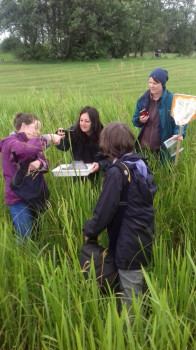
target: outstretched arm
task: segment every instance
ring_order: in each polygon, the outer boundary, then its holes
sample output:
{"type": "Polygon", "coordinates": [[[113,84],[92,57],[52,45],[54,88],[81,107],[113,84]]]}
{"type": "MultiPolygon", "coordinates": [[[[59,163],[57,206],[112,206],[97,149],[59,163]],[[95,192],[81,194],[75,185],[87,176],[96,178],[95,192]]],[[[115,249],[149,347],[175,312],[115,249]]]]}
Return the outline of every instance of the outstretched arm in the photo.
{"type": "Polygon", "coordinates": [[[120,171],[116,167],[112,167],[108,172],[104,180],[102,191],[99,198],[94,211],[93,217],[85,223],[83,231],[86,237],[91,238],[96,238],[99,233],[102,232],[111,221],[116,213],[117,212],[120,200],[120,196],[122,189],[122,177],[120,171]]]}
{"type": "MultiPolygon", "coordinates": [[[[10,143],[9,141],[8,149],[9,153],[12,154],[13,150],[15,152],[17,159],[19,163],[28,160],[34,160],[38,154],[45,150],[48,143],[49,142],[53,142],[53,144],[58,144],[59,141],[60,143],[61,137],[55,134],[47,134],[46,137],[43,136],[39,138],[33,138],[25,142],[21,142],[16,136],[16,138],[14,137],[10,143]]],[[[11,154],[11,160],[13,156],[11,154]]]]}
{"type": "Polygon", "coordinates": [[[67,132],[67,131],[62,128],[58,128],[57,132],[56,133],[62,137],[60,142],[57,146],[58,149],[62,151],[66,151],[65,152],[69,150],[70,146],[69,136],[67,132]]]}

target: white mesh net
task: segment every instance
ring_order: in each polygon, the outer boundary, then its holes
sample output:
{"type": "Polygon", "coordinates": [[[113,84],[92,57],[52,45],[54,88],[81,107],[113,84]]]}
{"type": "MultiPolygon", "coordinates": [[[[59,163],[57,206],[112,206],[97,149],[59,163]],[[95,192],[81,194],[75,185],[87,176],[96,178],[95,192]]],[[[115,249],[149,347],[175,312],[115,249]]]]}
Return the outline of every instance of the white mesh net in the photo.
{"type": "Polygon", "coordinates": [[[176,100],[175,106],[173,111],[174,113],[173,118],[174,116],[175,123],[180,126],[187,124],[196,113],[196,99],[192,98],[188,99],[180,97],[179,96],[176,100]]]}

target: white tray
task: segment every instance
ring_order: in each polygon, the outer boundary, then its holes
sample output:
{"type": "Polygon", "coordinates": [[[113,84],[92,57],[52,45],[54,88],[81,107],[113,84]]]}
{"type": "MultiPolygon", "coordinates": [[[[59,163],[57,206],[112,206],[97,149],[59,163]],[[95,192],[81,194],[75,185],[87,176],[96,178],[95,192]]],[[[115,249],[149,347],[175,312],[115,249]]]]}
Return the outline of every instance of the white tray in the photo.
{"type": "Polygon", "coordinates": [[[69,176],[67,177],[78,176],[88,176],[90,174],[93,167],[93,164],[91,163],[86,163],[87,169],[77,169],[72,170],[68,169],[68,166],[71,164],[62,164],[56,168],[52,170],[54,176],[62,177],[69,176]]]}

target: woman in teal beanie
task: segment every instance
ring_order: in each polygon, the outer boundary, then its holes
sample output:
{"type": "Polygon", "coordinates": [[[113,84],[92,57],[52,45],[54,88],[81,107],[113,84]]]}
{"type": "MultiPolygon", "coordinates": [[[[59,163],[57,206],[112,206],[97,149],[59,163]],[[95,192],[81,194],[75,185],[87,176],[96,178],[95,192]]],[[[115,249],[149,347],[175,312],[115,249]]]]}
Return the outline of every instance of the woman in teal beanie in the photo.
{"type": "Polygon", "coordinates": [[[178,138],[179,131],[179,127],[175,123],[174,119],[171,115],[171,110],[173,98],[173,94],[167,90],[165,85],[168,80],[168,71],[161,68],[157,68],[151,72],[149,76],[149,89],[138,99],[132,122],[134,126],[141,128],[139,134],[137,141],[137,147],[144,151],[148,148],[153,154],[157,155],[161,155],[162,161],[164,159],[166,148],[163,142],[172,137],[178,138]]]}

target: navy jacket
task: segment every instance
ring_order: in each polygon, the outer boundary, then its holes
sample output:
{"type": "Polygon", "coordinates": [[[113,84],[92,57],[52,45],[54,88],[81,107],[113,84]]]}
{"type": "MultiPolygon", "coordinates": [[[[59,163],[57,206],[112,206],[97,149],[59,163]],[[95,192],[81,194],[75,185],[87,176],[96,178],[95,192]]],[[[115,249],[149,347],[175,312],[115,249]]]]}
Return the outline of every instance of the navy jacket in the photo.
{"type": "MultiPolygon", "coordinates": [[[[105,177],[101,194],[96,205],[92,219],[86,222],[83,230],[85,235],[90,238],[94,238],[106,228],[108,232],[110,242],[109,247],[115,251],[115,260],[116,264],[119,269],[141,269],[141,265],[145,266],[149,261],[151,257],[152,243],[154,236],[154,226],[155,210],[153,206],[153,197],[158,189],[153,180],[153,176],[149,174],[150,184],[141,173],[136,169],[136,165],[133,166],[136,170],[131,169],[131,182],[124,185],[122,171],[116,166],[112,165],[107,172],[105,177]],[[141,190],[140,185],[145,187],[145,191],[141,190]]],[[[119,160],[127,163],[127,161],[136,162],[142,158],[137,154],[127,154],[119,160]]]]}

